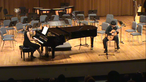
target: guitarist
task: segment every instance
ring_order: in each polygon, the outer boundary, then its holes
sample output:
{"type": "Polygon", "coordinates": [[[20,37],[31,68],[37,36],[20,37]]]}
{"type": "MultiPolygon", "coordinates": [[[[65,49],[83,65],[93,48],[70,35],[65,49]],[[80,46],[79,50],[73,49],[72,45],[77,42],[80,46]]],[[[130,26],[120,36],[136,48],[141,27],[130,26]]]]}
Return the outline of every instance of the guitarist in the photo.
{"type": "Polygon", "coordinates": [[[116,22],[115,21],[111,21],[110,26],[108,26],[105,32],[105,38],[103,40],[104,50],[105,48],[104,53],[107,53],[107,41],[112,40],[114,40],[116,42],[117,46],[117,50],[119,50],[120,49],[119,44],[119,38],[117,34],[120,32],[117,31],[118,27],[116,26],[116,22]],[[108,39],[108,37],[109,37],[109,38],[108,39]]]}

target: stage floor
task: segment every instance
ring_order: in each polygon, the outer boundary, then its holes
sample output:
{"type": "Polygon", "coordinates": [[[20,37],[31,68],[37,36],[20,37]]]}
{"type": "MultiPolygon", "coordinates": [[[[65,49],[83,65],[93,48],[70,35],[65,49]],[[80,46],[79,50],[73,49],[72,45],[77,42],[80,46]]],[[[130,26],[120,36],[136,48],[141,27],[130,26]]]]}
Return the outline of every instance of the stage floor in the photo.
{"type": "MultiPolygon", "coordinates": [[[[124,22],[126,26],[122,28],[122,40],[124,43],[125,44],[120,43],[120,52],[116,52],[115,53],[113,44],[114,45],[113,40],[109,46],[109,54],[112,53],[115,55],[109,55],[109,57],[107,60],[106,55],[102,52],[104,52],[103,45],[100,34],[94,38],[94,46],[93,50],[90,50],[90,37],[87,37],[87,42],[89,45],[89,47],[87,47],[81,46],[80,50],[79,51],[79,47],[73,47],[80,44],[80,39],[72,39],[68,41],[71,45],[72,47],[71,51],[56,51],[54,60],[51,59],[51,52],[49,53],[50,57],[48,58],[39,58],[39,54],[37,51],[33,54],[38,58],[36,58],[32,61],[30,61],[29,57],[28,59],[26,54],[25,58],[26,56],[26,61],[22,61],[19,48],[20,47],[18,46],[23,44],[23,35],[21,34],[16,34],[16,41],[18,41],[14,43],[14,51],[10,46],[10,42],[6,42],[5,45],[0,53],[0,67],[22,66],[47,65],[52,65],[71,64],[78,64],[87,63],[106,62],[122,61],[141,60],[146,59],[146,42],[142,42],[143,41],[146,40],[146,27],[143,27],[143,32],[142,41],[141,40],[141,37],[139,37],[140,42],[138,44],[137,37],[134,38],[134,43],[132,43],[132,39],[128,38],[128,34],[125,35],[125,30],[131,28],[133,20],[133,16],[115,16],[115,18],[124,22]],[[129,39],[130,41],[130,42],[128,41],[129,39]],[[99,56],[100,55],[102,56],[99,56]]],[[[105,21],[105,17],[100,17],[99,24],[100,26],[101,24],[101,23],[105,21]]],[[[82,38],[81,40],[84,45],[85,42],[85,38],[82,38]]],[[[101,30],[101,28],[99,25],[98,30],[101,30]]],[[[1,40],[0,43],[1,45],[1,40]]],[[[0,49],[1,51],[1,47],[0,49]]]]}

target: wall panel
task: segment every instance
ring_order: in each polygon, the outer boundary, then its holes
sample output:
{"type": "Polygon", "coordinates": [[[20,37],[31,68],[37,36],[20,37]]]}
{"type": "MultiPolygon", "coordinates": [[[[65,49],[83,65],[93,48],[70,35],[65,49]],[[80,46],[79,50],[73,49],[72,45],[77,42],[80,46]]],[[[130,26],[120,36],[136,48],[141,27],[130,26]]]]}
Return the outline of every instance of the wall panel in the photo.
{"type": "Polygon", "coordinates": [[[4,0],[0,0],[0,7],[2,7],[2,9],[0,13],[0,19],[3,19],[4,15],[3,14],[4,2],[4,0]]]}
{"type": "MultiPolygon", "coordinates": [[[[74,6],[75,8],[75,10],[82,11],[84,11],[86,16],[87,16],[88,12],[88,10],[95,9],[97,9],[98,12],[96,13],[100,16],[106,16],[106,14],[123,15],[133,15],[133,0],[0,0],[0,6],[2,6],[2,7],[7,9],[9,13],[15,15],[14,10],[14,8],[18,7],[23,6],[30,9],[31,13],[32,12],[32,8],[34,7],[38,7],[40,6],[46,8],[55,8],[60,7],[60,4],[64,2],[69,3],[69,4],[74,6]]],[[[137,0],[137,4],[142,4],[143,6],[144,0],[137,0]]],[[[0,18],[4,17],[3,16],[3,12],[1,12],[0,15],[1,15],[0,18]]]]}
{"type": "Polygon", "coordinates": [[[50,0],[40,0],[40,7],[46,8],[50,8],[50,0]]]}
{"type": "Polygon", "coordinates": [[[91,3],[92,7],[92,9],[98,10],[97,11],[97,15],[101,15],[101,3],[100,5],[101,1],[102,0],[93,0],[93,4],[94,2],[93,6],[91,3]]]}
{"type": "Polygon", "coordinates": [[[106,16],[104,15],[109,14],[109,6],[110,8],[109,1],[111,0],[101,0],[100,5],[101,3],[101,8],[100,9],[101,13],[100,16],[106,16]]]}

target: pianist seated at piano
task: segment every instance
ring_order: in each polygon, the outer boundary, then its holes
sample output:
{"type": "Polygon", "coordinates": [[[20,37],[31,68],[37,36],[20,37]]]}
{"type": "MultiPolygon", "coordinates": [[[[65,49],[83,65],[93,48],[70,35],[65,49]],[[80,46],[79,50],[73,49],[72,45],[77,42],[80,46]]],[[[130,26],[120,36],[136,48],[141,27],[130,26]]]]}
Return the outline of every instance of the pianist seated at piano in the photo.
{"type": "MultiPolygon", "coordinates": [[[[39,53],[41,57],[42,53],[40,49],[40,45],[37,44],[32,42],[32,41],[36,41],[36,39],[33,39],[32,36],[32,26],[30,25],[28,25],[25,32],[24,33],[24,39],[23,46],[28,47],[30,47],[31,48],[33,52],[37,50],[39,53]]],[[[31,56],[32,58],[36,58],[32,55],[31,56]]]]}

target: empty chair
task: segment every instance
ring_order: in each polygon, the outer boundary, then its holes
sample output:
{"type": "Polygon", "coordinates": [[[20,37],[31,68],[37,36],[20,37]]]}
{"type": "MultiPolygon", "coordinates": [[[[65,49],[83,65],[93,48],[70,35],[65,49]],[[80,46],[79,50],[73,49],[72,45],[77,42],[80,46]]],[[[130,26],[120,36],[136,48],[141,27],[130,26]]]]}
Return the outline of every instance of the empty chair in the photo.
{"type": "Polygon", "coordinates": [[[32,25],[33,29],[32,28],[33,31],[39,29],[38,27],[40,27],[41,23],[37,20],[32,20],[30,25],[32,25]]]}
{"type": "MultiPolygon", "coordinates": [[[[9,30],[13,30],[14,31],[15,27],[14,29],[13,24],[16,23],[10,20],[5,20],[3,21],[4,27],[8,27],[5,29],[9,30]]],[[[12,33],[14,34],[14,32],[12,33]]]]}
{"type": "Polygon", "coordinates": [[[12,16],[11,21],[17,21],[17,24],[19,22],[18,17],[13,17],[12,16]]]}
{"type": "Polygon", "coordinates": [[[105,22],[110,24],[112,20],[113,18],[114,20],[114,15],[112,14],[107,14],[106,17],[106,21],[105,22]]]}
{"type": "MultiPolygon", "coordinates": [[[[4,27],[0,28],[1,39],[3,43],[1,46],[2,47],[1,50],[1,52],[5,43],[5,41],[12,41],[10,42],[16,41],[14,39],[14,35],[3,35],[6,34],[6,30],[8,30],[4,27]]],[[[14,43],[12,43],[13,45],[13,50],[14,48],[14,43]]]]}
{"type": "Polygon", "coordinates": [[[64,20],[67,27],[69,25],[72,26],[72,20],[70,19],[66,19],[64,20]]]}
{"type": "Polygon", "coordinates": [[[42,24],[42,25],[46,24],[46,21],[47,15],[41,15],[40,17],[40,21],[42,24]]]}
{"type": "Polygon", "coordinates": [[[141,40],[142,42],[142,37],[143,25],[139,24],[138,23],[137,32],[134,32],[130,34],[132,37],[134,43],[134,36],[137,36],[138,42],[139,42],[138,36],[141,36],[141,40]]]}
{"type": "Polygon", "coordinates": [[[41,15],[40,18],[40,22],[43,23],[45,22],[47,15],[41,15]]]}
{"type": "MultiPolygon", "coordinates": [[[[125,30],[125,37],[126,35],[126,31],[127,33],[136,32],[137,26],[137,22],[133,21],[132,24],[132,29],[129,29],[125,30]]],[[[131,36],[127,37],[130,38],[130,37],[131,36]]]]}
{"type": "Polygon", "coordinates": [[[88,20],[90,24],[94,24],[94,26],[96,22],[98,24],[100,22],[96,21],[100,19],[99,18],[96,14],[88,14],[88,20]]]}
{"type": "Polygon", "coordinates": [[[33,20],[32,19],[31,24],[33,27],[35,23],[39,23],[39,21],[37,20],[33,20]]]}
{"type": "Polygon", "coordinates": [[[146,25],[146,15],[140,15],[140,22],[138,22],[142,25],[146,25]]]}
{"type": "Polygon", "coordinates": [[[103,34],[105,34],[105,31],[109,25],[108,23],[103,22],[101,26],[102,28],[102,30],[101,31],[97,31],[97,33],[101,34],[101,41],[103,38],[103,34]]]}
{"type": "Polygon", "coordinates": [[[65,12],[59,12],[59,19],[61,20],[63,15],[67,13],[65,12]]]}
{"type": "Polygon", "coordinates": [[[72,14],[72,19],[74,22],[74,26],[75,24],[75,23],[77,19],[75,14],[77,14],[75,13],[80,11],[73,11],[72,14]]]}
{"type": "Polygon", "coordinates": [[[17,23],[16,26],[17,33],[24,33],[23,24],[21,23],[17,23]]]}
{"type": "Polygon", "coordinates": [[[77,25],[80,25],[84,20],[85,19],[84,14],[77,14],[76,18],[77,16],[77,25]]]}
{"type": "Polygon", "coordinates": [[[10,24],[11,20],[4,20],[3,23],[4,27],[6,27],[10,26],[10,24]]]}
{"type": "Polygon", "coordinates": [[[114,15],[112,14],[107,14],[106,16],[108,19],[108,17],[112,19],[114,18],[114,15]]]}
{"type": "Polygon", "coordinates": [[[82,22],[84,25],[88,25],[88,21],[84,21],[82,22]]]}
{"type": "Polygon", "coordinates": [[[10,19],[13,15],[8,14],[8,13],[7,9],[3,9],[4,15],[6,20],[7,18],[10,19]]]}
{"type": "Polygon", "coordinates": [[[27,16],[21,16],[20,18],[20,22],[23,23],[27,22],[23,19],[28,18],[27,16]]]}
{"type": "Polygon", "coordinates": [[[63,21],[65,19],[71,19],[71,18],[70,14],[63,14],[62,17],[63,21]]]}
{"type": "Polygon", "coordinates": [[[27,26],[28,24],[28,17],[26,16],[21,16],[20,21],[23,25],[23,26],[27,26]]]}
{"type": "Polygon", "coordinates": [[[52,15],[53,19],[51,20],[55,21],[59,21],[59,16],[57,15],[52,15]]]}
{"type": "Polygon", "coordinates": [[[4,27],[0,28],[0,29],[3,33],[3,37],[6,37],[4,38],[9,37],[14,37],[14,35],[8,35],[7,33],[7,29],[4,27]]]}

